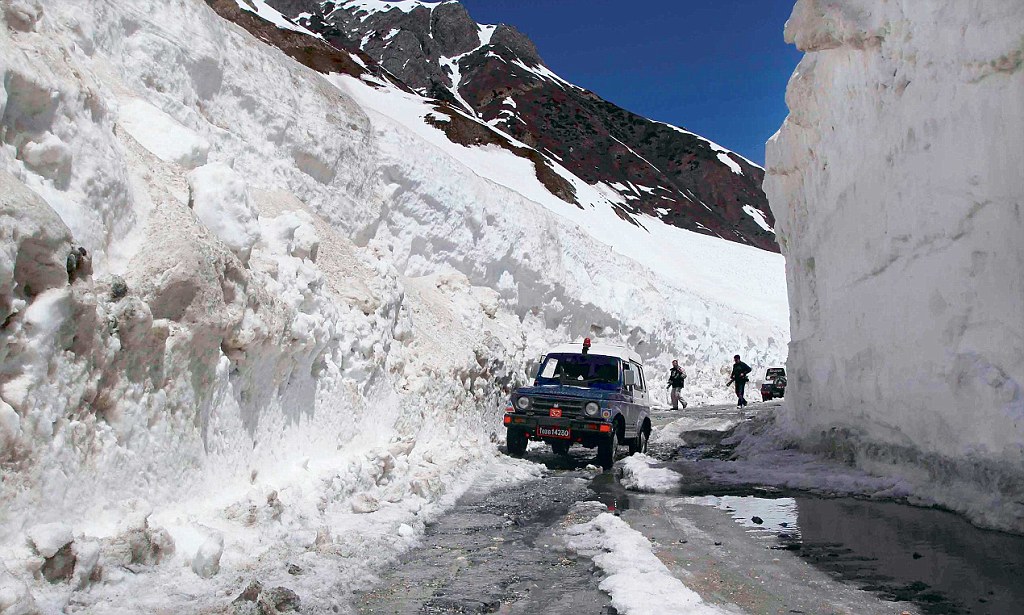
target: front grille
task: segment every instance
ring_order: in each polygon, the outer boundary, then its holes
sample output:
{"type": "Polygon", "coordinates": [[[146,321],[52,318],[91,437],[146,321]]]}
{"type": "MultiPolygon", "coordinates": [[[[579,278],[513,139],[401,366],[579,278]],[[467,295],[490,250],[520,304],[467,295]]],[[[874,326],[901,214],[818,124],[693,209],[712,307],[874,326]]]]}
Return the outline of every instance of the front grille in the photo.
{"type": "Polygon", "coordinates": [[[583,414],[583,410],[586,400],[569,399],[549,398],[539,397],[532,399],[532,403],[530,411],[531,414],[548,416],[551,409],[556,405],[562,409],[563,417],[580,416],[583,414]]]}

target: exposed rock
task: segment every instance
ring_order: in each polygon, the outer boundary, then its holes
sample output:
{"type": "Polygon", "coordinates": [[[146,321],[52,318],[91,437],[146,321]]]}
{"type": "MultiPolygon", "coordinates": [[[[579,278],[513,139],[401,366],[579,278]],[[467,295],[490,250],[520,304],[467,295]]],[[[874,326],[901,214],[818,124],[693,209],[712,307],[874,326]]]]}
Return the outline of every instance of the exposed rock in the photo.
{"type": "Polygon", "coordinates": [[[115,275],[111,278],[110,289],[110,299],[113,301],[117,301],[125,297],[128,292],[128,287],[126,281],[121,276],[115,275]]]}
{"type": "Polygon", "coordinates": [[[253,580],[239,595],[233,602],[235,604],[246,602],[256,602],[258,599],[262,590],[262,584],[255,580],[253,580]]]}
{"type": "Polygon", "coordinates": [[[284,587],[277,587],[266,589],[258,581],[254,580],[247,587],[232,603],[234,611],[237,615],[276,615],[280,613],[285,613],[298,611],[301,601],[296,592],[284,587]]]}
{"type": "Polygon", "coordinates": [[[543,64],[543,61],[534,43],[524,34],[514,27],[506,24],[499,24],[496,28],[491,39],[491,44],[496,45],[501,45],[507,48],[519,58],[529,65],[534,65],[543,64]]]}
{"type": "Polygon", "coordinates": [[[430,16],[431,24],[430,31],[441,55],[448,56],[456,56],[476,49],[480,44],[479,29],[461,3],[449,2],[440,5],[433,9],[430,16]]]}
{"type": "Polygon", "coordinates": [[[76,559],[71,542],[57,551],[53,556],[46,558],[40,571],[44,578],[51,583],[57,583],[63,581],[69,580],[73,575],[76,563],[76,559]]]}

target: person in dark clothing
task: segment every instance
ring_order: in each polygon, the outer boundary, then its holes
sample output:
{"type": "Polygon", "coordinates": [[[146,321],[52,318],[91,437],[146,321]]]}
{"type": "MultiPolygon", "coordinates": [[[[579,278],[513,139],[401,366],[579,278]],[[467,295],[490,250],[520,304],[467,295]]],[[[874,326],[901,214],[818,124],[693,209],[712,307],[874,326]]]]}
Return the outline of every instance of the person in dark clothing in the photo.
{"type": "Polygon", "coordinates": [[[76,279],[81,279],[91,275],[92,271],[91,261],[86,249],[80,246],[71,250],[66,259],[66,268],[69,283],[74,283],[76,279]]]}
{"type": "MultiPolygon", "coordinates": [[[[669,376],[667,388],[671,388],[671,401],[673,410],[678,410],[679,403],[681,400],[681,390],[685,385],[686,374],[678,364],[678,360],[673,360],[669,376]]],[[[681,407],[686,408],[687,404],[683,399],[681,407]]]]}
{"type": "Polygon", "coordinates": [[[734,364],[730,380],[727,385],[735,383],[735,389],[738,400],[737,407],[740,408],[747,406],[747,402],[744,397],[744,393],[745,385],[749,379],[748,375],[752,370],[747,364],[741,361],[740,355],[734,355],[734,364]]]}

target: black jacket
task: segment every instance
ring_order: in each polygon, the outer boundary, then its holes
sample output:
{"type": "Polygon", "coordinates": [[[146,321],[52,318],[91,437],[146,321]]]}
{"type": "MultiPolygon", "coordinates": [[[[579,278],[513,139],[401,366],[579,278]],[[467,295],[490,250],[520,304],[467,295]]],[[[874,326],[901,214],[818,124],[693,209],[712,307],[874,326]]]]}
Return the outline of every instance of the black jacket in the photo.
{"type": "Polygon", "coordinates": [[[731,376],[731,381],[742,382],[747,382],[748,378],[747,376],[752,370],[748,365],[741,361],[734,364],[731,376]]]}
{"type": "Polygon", "coordinates": [[[675,388],[680,388],[684,387],[686,375],[683,372],[681,368],[673,367],[670,371],[668,382],[669,386],[675,388]]]}

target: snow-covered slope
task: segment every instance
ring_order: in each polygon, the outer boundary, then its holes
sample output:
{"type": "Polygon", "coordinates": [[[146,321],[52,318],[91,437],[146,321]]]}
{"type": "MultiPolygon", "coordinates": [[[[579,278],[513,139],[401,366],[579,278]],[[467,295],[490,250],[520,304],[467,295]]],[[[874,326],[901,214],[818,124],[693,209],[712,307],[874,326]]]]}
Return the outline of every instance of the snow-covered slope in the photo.
{"type": "MultiPolygon", "coordinates": [[[[657,367],[677,355],[688,366],[696,397],[726,398],[723,371],[736,350],[762,366],[783,361],[787,337],[781,256],[691,233],[641,215],[646,230],[617,218],[601,193],[561,168],[555,170],[580,191],[582,209],[564,203],[542,187],[530,162],[497,147],[463,147],[444,139],[441,112],[398,88],[313,71],[285,54],[222,18],[201,0],[110,2],[102,0],[1,0],[4,27],[0,31],[0,321],[0,606],[55,614],[71,604],[94,613],[202,611],[223,608],[255,578],[267,588],[290,587],[310,612],[344,611],[347,592],[367,584],[378,566],[413,543],[426,522],[461,492],[474,472],[488,480],[515,480],[536,470],[498,455],[494,442],[508,390],[525,380],[526,364],[549,342],[582,335],[632,343],[657,367]]],[[[284,18],[259,1],[244,9],[274,22],[284,18]]],[[[281,36],[314,37],[286,26],[281,36]]]]}
{"type": "Polygon", "coordinates": [[[807,53],[788,86],[790,115],[779,134],[769,142],[767,187],[786,261],[793,320],[788,400],[796,430],[808,445],[841,451],[867,468],[904,477],[923,495],[968,514],[979,523],[1024,533],[1024,220],[1020,209],[1024,206],[1024,5],[1018,0],[996,0],[980,3],[799,0],[787,26],[786,37],[807,53]]]}

